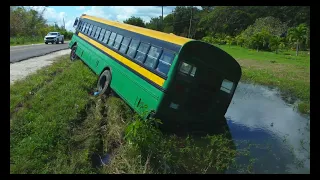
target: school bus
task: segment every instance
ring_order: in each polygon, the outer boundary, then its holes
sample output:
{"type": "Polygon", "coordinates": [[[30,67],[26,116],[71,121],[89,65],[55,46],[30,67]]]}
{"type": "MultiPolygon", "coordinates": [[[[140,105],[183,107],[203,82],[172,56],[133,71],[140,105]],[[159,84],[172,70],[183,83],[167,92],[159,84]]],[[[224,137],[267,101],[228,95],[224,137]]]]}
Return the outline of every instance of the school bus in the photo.
{"type": "Polygon", "coordinates": [[[189,119],[193,117],[199,119],[216,115],[225,115],[233,96],[241,76],[241,68],[235,59],[224,51],[213,45],[200,41],[182,37],[169,33],[165,33],[131,25],[83,14],[82,16],[76,19],[74,26],[76,30],[69,44],[69,48],[71,48],[70,59],[73,61],[79,58],[98,76],[97,88],[101,94],[110,92],[110,90],[115,92],[134,110],[140,114],[147,112],[145,118],[150,117],[160,118],[165,124],[165,120],[176,121],[177,117],[182,116],[189,119]],[[143,106],[147,107],[144,109],[140,108],[143,106]]]}

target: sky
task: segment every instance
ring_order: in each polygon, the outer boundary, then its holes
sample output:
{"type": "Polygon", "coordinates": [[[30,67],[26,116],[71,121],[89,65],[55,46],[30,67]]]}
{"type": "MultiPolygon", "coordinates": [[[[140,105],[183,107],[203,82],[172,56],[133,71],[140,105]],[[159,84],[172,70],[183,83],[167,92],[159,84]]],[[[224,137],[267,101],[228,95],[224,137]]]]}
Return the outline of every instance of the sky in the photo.
{"type": "MultiPolygon", "coordinates": [[[[145,22],[149,22],[152,17],[157,17],[161,16],[162,12],[161,6],[48,6],[44,12],[44,18],[48,20],[48,24],[54,24],[55,21],[59,26],[63,25],[63,19],[67,30],[74,31],[73,24],[76,17],[80,17],[82,14],[86,14],[99,17],[105,18],[110,20],[122,22],[132,16],[141,17],[145,22]]],[[[175,6],[164,6],[163,11],[164,17],[170,13],[174,10],[175,6]]],[[[44,9],[44,6],[32,6],[31,8],[40,12],[44,9]]]]}

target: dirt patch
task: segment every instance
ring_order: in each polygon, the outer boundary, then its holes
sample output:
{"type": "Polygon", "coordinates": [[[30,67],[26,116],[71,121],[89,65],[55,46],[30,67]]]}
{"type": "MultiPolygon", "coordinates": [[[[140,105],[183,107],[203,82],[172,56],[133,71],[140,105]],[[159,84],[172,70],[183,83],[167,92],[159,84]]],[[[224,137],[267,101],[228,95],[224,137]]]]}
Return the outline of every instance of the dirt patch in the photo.
{"type": "Polygon", "coordinates": [[[10,64],[10,84],[12,84],[17,80],[22,79],[29,75],[29,74],[33,73],[42,68],[46,66],[50,65],[55,61],[53,60],[57,60],[56,56],[57,57],[68,54],[70,53],[70,49],[66,49],[68,50],[64,50],[52,53],[44,56],[33,58],[28,59],[20,62],[10,64]]]}

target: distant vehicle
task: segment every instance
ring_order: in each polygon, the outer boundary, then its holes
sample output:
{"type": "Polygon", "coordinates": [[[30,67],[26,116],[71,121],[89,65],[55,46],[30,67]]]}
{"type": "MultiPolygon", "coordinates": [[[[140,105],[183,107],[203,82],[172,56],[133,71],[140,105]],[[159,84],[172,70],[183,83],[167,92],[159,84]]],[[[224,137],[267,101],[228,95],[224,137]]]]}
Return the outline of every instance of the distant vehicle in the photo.
{"type": "Polygon", "coordinates": [[[240,66],[236,60],[227,53],[213,45],[200,41],[152,30],[87,15],[83,15],[73,23],[76,30],[69,44],[71,51],[70,58],[73,62],[78,57],[84,62],[99,76],[97,86],[100,93],[110,92],[111,88],[117,94],[131,107],[137,112],[142,115],[147,111],[145,118],[152,117],[159,118],[165,123],[171,120],[177,121],[176,117],[185,117],[182,121],[197,119],[197,123],[204,119],[208,119],[212,121],[212,116],[224,116],[228,108],[242,74],[240,66]],[[144,105],[146,109],[141,109],[144,105]]]}
{"type": "Polygon", "coordinates": [[[54,43],[59,44],[60,41],[63,45],[64,43],[64,35],[62,35],[58,32],[49,32],[44,38],[45,44],[48,44],[49,42],[53,44],[54,43]]]}

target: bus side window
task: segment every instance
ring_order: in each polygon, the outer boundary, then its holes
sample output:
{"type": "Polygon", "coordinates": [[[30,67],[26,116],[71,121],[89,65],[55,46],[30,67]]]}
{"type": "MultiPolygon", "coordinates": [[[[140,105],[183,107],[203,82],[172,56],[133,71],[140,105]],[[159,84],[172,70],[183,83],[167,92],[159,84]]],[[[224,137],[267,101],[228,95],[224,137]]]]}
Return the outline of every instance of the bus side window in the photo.
{"type": "Polygon", "coordinates": [[[109,39],[108,45],[112,47],[114,43],[116,35],[116,33],[114,32],[112,32],[109,39]]]}
{"type": "Polygon", "coordinates": [[[103,43],[107,44],[109,37],[111,33],[111,32],[107,30],[104,37],[103,42],[103,43]]]}
{"type": "Polygon", "coordinates": [[[83,33],[87,25],[87,23],[83,23],[85,24],[83,25],[81,30],[83,33]]]}
{"type": "Polygon", "coordinates": [[[82,26],[82,21],[80,19],[77,29],[79,32],[82,26]]]}
{"type": "Polygon", "coordinates": [[[144,43],[141,42],[138,49],[136,54],[135,59],[136,60],[142,63],[143,63],[145,58],[150,46],[148,44],[144,43]]]}
{"type": "Polygon", "coordinates": [[[113,46],[114,48],[118,50],[120,46],[121,40],[122,42],[123,36],[119,34],[116,36],[115,42],[113,46]]]}
{"type": "Polygon", "coordinates": [[[159,60],[159,63],[156,69],[156,71],[157,71],[165,75],[167,75],[167,73],[168,73],[171,66],[172,60],[173,62],[174,56],[175,56],[173,52],[171,52],[164,50],[159,60]]]}
{"type": "Polygon", "coordinates": [[[144,64],[148,67],[152,68],[153,69],[157,62],[157,60],[161,52],[161,49],[153,46],[151,46],[151,47],[147,55],[147,56],[146,60],[144,64]]]}
{"type": "Polygon", "coordinates": [[[98,39],[98,37],[100,34],[101,28],[99,27],[97,27],[97,30],[94,36],[95,39],[98,39]]]}
{"type": "Polygon", "coordinates": [[[130,42],[129,48],[127,52],[127,55],[131,58],[133,58],[136,52],[137,48],[139,44],[139,41],[135,39],[132,39],[131,44],[130,42]]]}
{"type": "Polygon", "coordinates": [[[120,50],[119,51],[124,54],[126,53],[128,45],[129,45],[130,39],[129,37],[124,37],[120,47],[120,50]]]}
{"type": "Polygon", "coordinates": [[[89,37],[92,31],[93,25],[90,25],[89,29],[87,33],[88,36],[89,34],[89,37]]]}
{"type": "Polygon", "coordinates": [[[98,26],[94,26],[92,31],[90,35],[92,37],[94,37],[97,27],[98,26]]]}
{"type": "Polygon", "coordinates": [[[87,23],[86,28],[84,32],[86,35],[89,29],[90,25],[91,24],[87,23]]]}
{"type": "Polygon", "coordinates": [[[100,34],[98,40],[101,41],[102,41],[106,30],[104,29],[103,28],[100,32],[100,34]]]}

